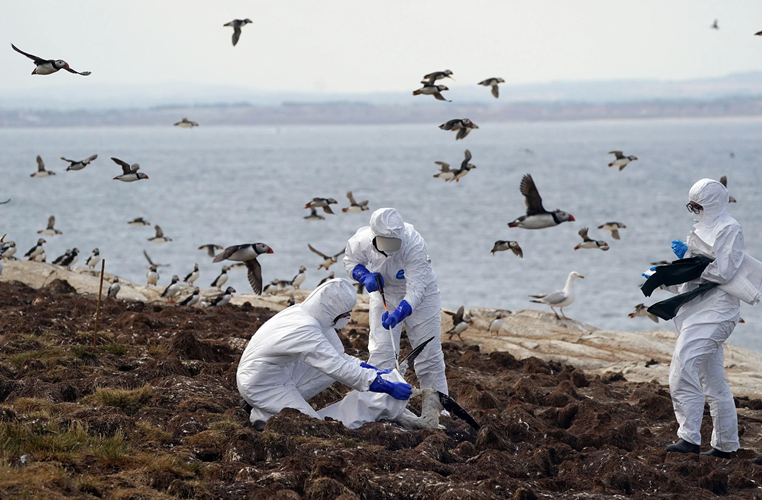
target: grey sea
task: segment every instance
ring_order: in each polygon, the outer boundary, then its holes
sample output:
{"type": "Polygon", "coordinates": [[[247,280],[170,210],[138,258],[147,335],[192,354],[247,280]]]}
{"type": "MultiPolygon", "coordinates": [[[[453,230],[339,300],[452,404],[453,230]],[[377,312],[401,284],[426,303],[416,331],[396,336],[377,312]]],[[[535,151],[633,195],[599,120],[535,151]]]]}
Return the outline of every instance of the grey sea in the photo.
{"type": "MultiPolygon", "coordinates": [[[[265,241],[275,252],[261,257],[264,281],[293,278],[301,264],[309,269],[304,287],[312,288],[328,273],[316,270],[322,260],[306,248],[308,243],[327,254],[338,253],[357,229],[367,224],[371,212],[347,215],[339,210],[348,204],[345,192],[352,190],[357,200],[370,200],[370,208],[395,207],[425,237],[446,308],[494,307],[516,311],[527,308],[550,309],[528,302],[528,295],[562,289],[570,270],[586,276],[576,282],[577,301],[565,310],[568,316],[604,329],[633,331],[675,327],[671,322],[656,325],[646,318],[627,318],[635,305],[667,298],[666,291],[644,299],[639,289],[641,274],[654,261],[671,260],[670,240],[686,238],[693,222],[686,208],[688,188],[699,178],[728,176],[730,193],[739,203],[729,205],[731,213],[744,227],[747,252],[762,258],[762,209],[760,205],[762,119],[715,119],[542,123],[483,123],[464,140],[455,142],[455,134],[430,125],[393,125],[206,127],[179,129],[174,127],[52,128],[0,129],[0,201],[10,197],[13,201],[0,207],[0,231],[19,244],[19,256],[32,247],[51,214],[64,235],[46,238],[48,262],[72,246],[81,249],[80,265],[94,247],[99,247],[108,271],[143,284],[148,265],[141,251],[162,263],[160,285],[168,285],[173,273],[183,277],[197,262],[201,270],[200,286],[207,287],[222,268],[196,247],[208,243],[226,245],[265,241]],[[538,231],[508,228],[507,223],[525,212],[518,185],[523,174],[531,172],[547,209],[559,208],[573,214],[577,221],[538,231]],[[439,160],[458,166],[467,147],[477,168],[456,184],[433,179],[439,160]],[[304,204],[315,196],[337,198],[336,213],[316,222],[305,221],[304,204]],[[129,184],[111,180],[121,172],[110,156],[138,164],[151,179],[129,184]],[[573,250],[582,227],[590,227],[590,236],[610,243],[611,251],[573,250]],[[161,226],[171,243],[152,244],[153,228],[128,226],[127,221],[139,216],[161,226]],[[525,251],[523,260],[508,252],[490,254],[495,240],[517,240],[525,251]],[[621,171],[607,167],[616,148],[640,158],[621,171]],[[100,157],[84,170],[66,172],[61,156],[78,160],[95,153],[100,157]],[[610,220],[625,223],[621,241],[596,227],[610,220]],[[32,179],[38,153],[56,176],[32,179]]],[[[729,342],[762,351],[762,307],[741,306],[743,319],[729,342]]],[[[243,270],[233,270],[229,283],[240,292],[251,292],[243,270]]],[[[332,267],[339,277],[348,277],[340,263],[332,267]]]]}

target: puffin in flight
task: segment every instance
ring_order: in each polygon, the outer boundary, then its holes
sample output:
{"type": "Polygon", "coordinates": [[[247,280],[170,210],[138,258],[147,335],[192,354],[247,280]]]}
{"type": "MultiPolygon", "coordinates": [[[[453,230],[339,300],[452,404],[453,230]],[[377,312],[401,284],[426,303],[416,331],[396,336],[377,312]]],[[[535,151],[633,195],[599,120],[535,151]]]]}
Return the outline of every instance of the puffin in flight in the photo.
{"type": "Polygon", "coordinates": [[[88,71],[82,72],[78,72],[72,69],[67,62],[60,60],[47,60],[20,50],[15,45],[11,44],[12,49],[35,62],[36,67],[31,74],[34,75],[47,75],[52,74],[62,69],[63,69],[69,72],[83,76],[87,76],[92,73],[88,71]]]}
{"type": "Polygon", "coordinates": [[[575,221],[574,216],[558,209],[550,212],[543,208],[542,200],[536,186],[530,174],[525,174],[521,181],[520,188],[521,193],[525,198],[525,204],[527,208],[526,215],[520,217],[509,223],[508,227],[519,227],[527,229],[539,229],[556,226],[564,222],[571,221],[575,221]]]}

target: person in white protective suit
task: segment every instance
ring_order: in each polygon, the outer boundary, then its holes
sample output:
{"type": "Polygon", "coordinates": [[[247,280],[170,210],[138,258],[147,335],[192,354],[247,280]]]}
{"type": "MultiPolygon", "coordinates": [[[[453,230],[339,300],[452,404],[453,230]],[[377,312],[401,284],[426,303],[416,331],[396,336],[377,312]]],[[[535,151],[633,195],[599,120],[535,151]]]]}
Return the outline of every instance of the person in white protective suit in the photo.
{"type": "Polygon", "coordinates": [[[441,300],[436,276],[431,266],[425,242],[413,226],[404,222],[399,212],[392,208],[382,208],[372,213],[369,226],[361,228],[348,241],[343,262],[345,268],[352,278],[363,284],[370,294],[369,322],[370,326],[369,347],[369,364],[384,369],[394,368],[400,343],[401,328],[404,321],[408,337],[413,348],[430,338],[434,337],[415,361],[414,366],[421,388],[432,388],[448,395],[444,358],[441,345],[441,300]],[[386,313],[381,295],[377,283],[380,279],[388,308],[386,313]]]}
{"type": "MultiPolygon", "coordinates": [[[[332,279],[315,289],[302,303],[285,309],[263,324],[250,340],[238,365],[236,380],[239,393],[251,407],[250,420],[259,431],[267,420],[285,408],[293,408],[315,418],[323,418],[306,401],[338,381],[357,390],[383,393],[383,398],[376,399],[376,405],[368,405],[367,410],[352,408],[348,420],[374,421],[381,418],[391,418],[402,413],[412,392],[410,385],[397,379],[387,380],[387,374],[345,353],[337,332],[348,324],[351,312],[356,303],[356,290],[347,280],[332,279]]],[[[330,416],[341,420],[341,410],[330,416]]]]}
{"type": "MultiPolygon", "coordinates": [[[[716,287],[681,306],[674,320],[678,334],[670,369],[669,383],[674,410],[679,427],[678,432],[679,441],[667,447],[668,452],[699,453],[701,441],[701,427],[705,398],[708,399],[713,425],[711,440],[712,450],[701,454],[725,458],[739,448],[737,416],[732,394],[725,376],[723,361],[723,345],[740,319],[740,303],[738,298],[716,287]]],[[[699,280],[665,288],[673,292],[683,293],[695,288],[701,283],[712,282],[724,285],[732,279],[744,260],[744,239],[741,225],[725,210],[729,200],[728,190],[720,183],[710,179],[701,179],[690,188],[688,208],[697,222],[685,243],[673,240],[672,248],[678,258],[702,255],[715,259],[704,270],[699,280]]]]}

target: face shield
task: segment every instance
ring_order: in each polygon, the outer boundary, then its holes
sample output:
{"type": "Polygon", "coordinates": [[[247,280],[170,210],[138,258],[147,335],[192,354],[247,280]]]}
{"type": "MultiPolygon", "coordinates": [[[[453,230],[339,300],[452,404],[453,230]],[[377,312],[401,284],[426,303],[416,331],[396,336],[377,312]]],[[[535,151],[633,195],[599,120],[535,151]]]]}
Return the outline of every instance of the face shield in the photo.
{"type": "Polygon", "coordinates": [[[336,331],[340,331],[347,326],[351,318],[351,311],[344,313],[339,315],[335,318],[333,323],[333,327],[336,331]]]}
{"type": "Polygon", "coordinates": [[[394,237],[376,236],[374,239],[374,246],[380,251],[387,255],[391,255],[400,250],[403,241],[399,238],[394,237]]]}

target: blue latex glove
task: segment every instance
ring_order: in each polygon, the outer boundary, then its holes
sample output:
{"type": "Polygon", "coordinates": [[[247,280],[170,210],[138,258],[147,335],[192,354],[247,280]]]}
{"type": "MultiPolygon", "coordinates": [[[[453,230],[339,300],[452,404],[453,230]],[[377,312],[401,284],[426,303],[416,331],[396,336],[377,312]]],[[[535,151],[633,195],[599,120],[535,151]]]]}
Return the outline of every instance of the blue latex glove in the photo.
{"type": "Polygon", "coordinates": [[[677,240],[673,240],[671,244],[671,248],[678,259],[682,259],[687,251],[689,247],[681,241],[677,240]]]}
{"type": "Polygon", "coordinates": [[[399,323],[412,314],[412,307],[404,300],[402,300],[397,309],[390,314],[386,310],[382,316],[382,324],[384,328],[391,329],[398,325],[399,323]]]}
{"type": "Polygon", "coordinates": [[[410,385],[406,383],[388,381],[383,379],[379,374],[374,381],[370,384],[369,390],[373,392],[384,393],[391,395],[394,398],[400,400],[406,400],[410,398],[412,394],[412,389],[410,385]]]}
{"type": "MultiPolygon", "coordinates": [[[[650,278],[650,275],[646,274],[647,273],[642,273],[642,276],[646,278],[646,279],[650,278]]],[[[654,266],[649,269],[652,271],[656,270],[658,266],[654,266]]]]}
{"type": "Polygon", "coordinates": [[[391,369],[387,369],[381,370],[375,367],[364,362],[361,362],[360,365],[363,368],[376,370],[377,374],[386,374],[391,373],[391,369]]]}
{"type": "Polygon", "coordinates": [[[380,279],[381,285],[384,286],[383,276],[378,273],[372,273],[359,263],[352,271],[352,278],[359,282],[361,282],[369,293],[378,291],[378,285],[376,279],[377,275],[380,279]]]}

